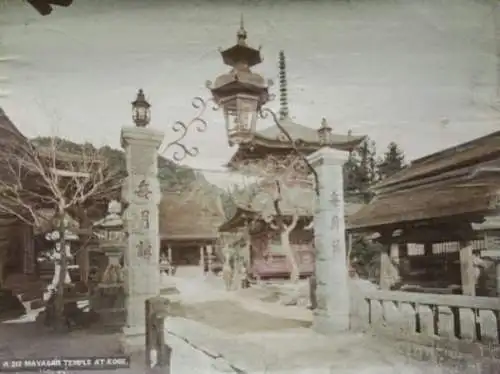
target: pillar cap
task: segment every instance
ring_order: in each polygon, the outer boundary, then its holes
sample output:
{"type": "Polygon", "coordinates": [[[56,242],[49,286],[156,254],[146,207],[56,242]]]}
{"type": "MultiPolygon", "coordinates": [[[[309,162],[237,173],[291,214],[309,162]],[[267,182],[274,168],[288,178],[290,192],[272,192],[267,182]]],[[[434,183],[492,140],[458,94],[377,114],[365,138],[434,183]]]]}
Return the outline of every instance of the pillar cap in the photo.
{"type": "Polygon", "coordinates": [[[347,160],[350,152],[330,148],[328,147],[322,147],[317,151],[306,157],[310,164],[314,167],[319,166],[324,164],[333,165],[343,165],[347,160]]]}
{"type": "Polygon", "coordinates": [[[129,144],[141,143],[142,144],[151,144],[151,146],[159,147],[163,141],[165,136],[164,132],[156,129],[144,127],[128,126],[122,128],[121,133],[121,142],[122,148],[129,144]]]}

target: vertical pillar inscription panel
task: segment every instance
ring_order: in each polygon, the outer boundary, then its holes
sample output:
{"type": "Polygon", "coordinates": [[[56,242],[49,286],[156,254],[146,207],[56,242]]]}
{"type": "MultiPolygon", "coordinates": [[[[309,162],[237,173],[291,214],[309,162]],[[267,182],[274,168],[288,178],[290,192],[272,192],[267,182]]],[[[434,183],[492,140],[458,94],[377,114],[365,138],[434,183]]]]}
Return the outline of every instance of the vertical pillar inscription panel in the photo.
{"type": "Polygon", "coordinates": [[[323,148],[308,157],[309,161],[317,173],[319,181],[319,195],[316,199],[314,220],[315,264],[317,307],[314,312],[314,327],[318,332],[331,333],[349,330],[349,312],[350,306],[346,252],[344,210],[343,179],[342,167],[348,156],[347,152],[340,151],[327,148],[323,148]]]}
{"type": "Polygon", "coordinates": [[[160,188],[157,173],[157,150],[163,140],[163,133],[149,128],[127,127],[122,130],[122,145],[125,150],[128,176],[124,182],[122,197],[128,204],[124,216],[126,229],[128,236],[124,259],[127,322],[124,336],[145,336],[145,303],[147,299],[159,295],[161,285],[159,263],[160,249],[158,208],[161,198],[160,188]]]}

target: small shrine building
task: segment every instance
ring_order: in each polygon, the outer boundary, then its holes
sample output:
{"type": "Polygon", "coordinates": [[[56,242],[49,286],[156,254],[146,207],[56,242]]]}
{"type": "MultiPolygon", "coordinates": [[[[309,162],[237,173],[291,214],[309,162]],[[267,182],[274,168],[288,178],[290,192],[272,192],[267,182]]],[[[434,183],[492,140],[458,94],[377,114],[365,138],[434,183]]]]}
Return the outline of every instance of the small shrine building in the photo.
{"type": "Polygon", "coordinates": [[[215,254],[219,236],[218,228],[225,218],[220,196],[208,190],[207,185],[195,183],[181,191],[164,191],[160,206],[160,230],[161,250],[173,266],[199,266],[203,269],[207,268],[208,257],[215,254]]]}
{"type": "Polygon", "coordinates": [[[347,220],[347,230],[352,233],[377,233],[378,241],[385,247],[381,254],[380,285],[384,290],[403,286],[405,290],[413,289],[420,292],[445,293],[457,293],[472,296],[500,296],[500,223],[498,217],[500,209],[500,131],[490,134],[415,160],[406,168],[383,181],[374,187],[375,198],[347,220]]]}

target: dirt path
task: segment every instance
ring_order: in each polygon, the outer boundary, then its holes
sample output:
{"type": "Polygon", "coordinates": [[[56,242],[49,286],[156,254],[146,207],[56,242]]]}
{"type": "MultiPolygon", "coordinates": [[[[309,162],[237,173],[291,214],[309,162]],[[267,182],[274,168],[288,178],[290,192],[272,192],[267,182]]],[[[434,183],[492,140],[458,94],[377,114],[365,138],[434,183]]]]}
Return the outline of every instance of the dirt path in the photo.
{"type": "Polygon", "coordinates": [[[291,319],[275,317],[270,315],[246,309],[235,301],[223,300],[218,301],[211,301],[188,305],[183,308],[185,313],[185,318],[194,320],[229,333],[242,333],[260,331],[271,331],[294,328],[305,327],[310,327],[310,323],[303,321],[291,319]]]}

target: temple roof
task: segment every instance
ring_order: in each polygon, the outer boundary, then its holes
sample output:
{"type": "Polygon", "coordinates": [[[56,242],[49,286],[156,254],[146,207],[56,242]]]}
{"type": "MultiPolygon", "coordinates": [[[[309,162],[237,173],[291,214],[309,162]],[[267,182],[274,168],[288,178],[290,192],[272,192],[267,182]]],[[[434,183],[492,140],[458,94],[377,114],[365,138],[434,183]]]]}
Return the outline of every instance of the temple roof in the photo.
{"type": "MultiPolygon", "coordinates": [[[[314,147],[315,148],[321,146],[318,134],[318,130],[313,128],[302,125],[296,122],[289,117],[286,117],[280,120],[280,125],[283,126],[295,141],[299,141],[304,148],[314,147]]],[[[281,130],[276,125],[272,125],[256,133],[256,140],[277,147],[284,147],[291,148],[288,139],[283,134],[281,130]]],[[[344,149],[347,150],[358,145],[363,141],[364,136],[358,136],[337,134],[331,133],[331,139],[328,145],[334,148],[344,149]]]]}
{"type": "Polygon", "coordinates": [[[399,187],[408,182],[413,181],[420,180],[424,181],[429,178],[462,169],[468,166],[478,165],[479,163],[500,158],[500,130],[482,137],[443,150],[415,160],[406,168],[381,182],[374,187],[375,191],[382,191],[388,188],[394,189],[399,187]]]}
{"type": "Polygon", "coordinates": [[[395,227],[399,224],[418,221],[424,221],[434,219],[444,219],[459,216],[483,215],[498,209],[500,193],[499,180],[495,182],[487,182],[479,183],[475,181],[455,185],[443,186],[438,188],[428,187],[418,191],[408,190],[376,198],[347,220],[347,229],[354,230],[363,230],[374,229],[390,225],[395,227]]]}
{"type": "MultiPolygon", "coordinates": [[[[240,145],[227,164],[228,167],[233,167],[241,160],[246,160],[254,158],[261,158],[268,154],[273,154],[279,152],[284,152],[293,151],[293,147],[283,133],[276,125],[273,125],[255,133],[253,140],[250,144],[240,145]]],[[[280,123],[296,142],[297,149],[305,154],[311,154],[325,145],[320,142],[317,130],[297,123],[288,116],[280,120],[280,123]]],[[[330,141],[327,145],[335,149],[349,151],[357,147],[364,140],[365,136],[356,136],[349,134],[345,135],[332,133],[330,136],[330,141]]]]}
{"type": "Polygon", "coordinates": [[[499,207],[500,179],[500,132],[495,132],[486,136],[458,145],[416,160],[411,165],[375,186],[376,197],[370,203],[349,219],[348,228],[352,230],[366,230],[383,226],[435,219],[444,219],[455,216],[479,216],[496,211],[499,207]]]}
{"type": "Polygon", "coordinates": [[[6,114],[0,106],[0,133],[1,131],[0,142],[4,145],[9,145],[9,148],[13,146],[12,142],[19,142],[24,144],[28,142],[27,138],[22,134],[6,114]]]}
{"type": "Polygon", "coordinates": [[[202,185],[195,184],[182,191],[170,192],[164,192],[159,208],[160,220],[160,236],[162,240],[178,242],[181,241],[186,242],[200,240],[215,240],[218,236],[218,228],[225,218],[220,197],[202,185]]]}
{"type": "MultiPolygon", "coordinates": [[[[232,230],[243,226],[246,218],[255,218],[257,215],[263,217],[271,217],[275,215],[272,195],[264,191],[261,191],[253,194],[249,192],[246,196],[242,193],[238,196],[234,196],[233,198],[237,207],[235,214],[226,221],[219,227],[219,231],[223,232],[232,230]]],[[[303,187],[290,187],[282,190],[282,199],[280,203],[280,207],[283,215],[289,217],[293,216],[296,214],[303,218],[311,218],[314,214],[314,209],[315,193],[311,188],[303,187]]],[[[344,207],[346,216],[352,215],[364,205],[356,202],[346,202],[344,207]]]]}

